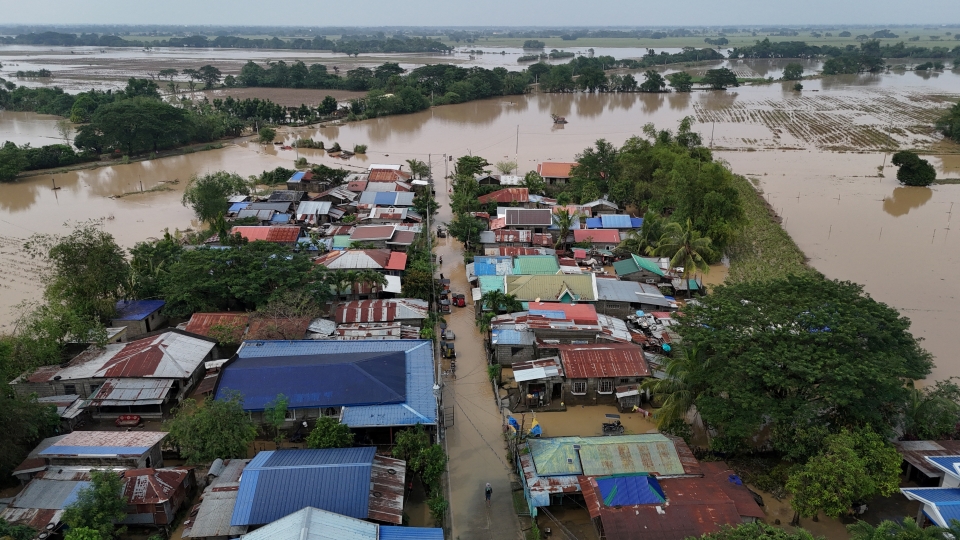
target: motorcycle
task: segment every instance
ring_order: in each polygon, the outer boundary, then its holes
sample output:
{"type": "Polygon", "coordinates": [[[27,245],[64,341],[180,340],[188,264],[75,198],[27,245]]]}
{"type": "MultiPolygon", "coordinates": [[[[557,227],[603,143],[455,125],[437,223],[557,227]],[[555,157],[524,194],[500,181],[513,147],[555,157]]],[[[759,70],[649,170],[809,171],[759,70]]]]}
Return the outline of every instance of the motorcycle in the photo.
{"type": "Polygon", "coordinates": [[[607,419],[614,420],[610,422],[602,422],[602,432],[605,434],[624,434],[625,429],[620,420],[620,416],[615,414],[609,414],[605,415],[607,419]]]}

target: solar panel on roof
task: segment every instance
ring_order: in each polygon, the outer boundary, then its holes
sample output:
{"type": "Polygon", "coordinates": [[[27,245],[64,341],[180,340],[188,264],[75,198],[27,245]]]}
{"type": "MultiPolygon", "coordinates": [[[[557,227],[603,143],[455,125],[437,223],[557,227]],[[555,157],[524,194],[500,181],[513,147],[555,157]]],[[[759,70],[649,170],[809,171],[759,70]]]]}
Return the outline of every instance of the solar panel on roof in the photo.
{"type": "Polygon", "coordinates": [[[613,214],[602,214],[600,217],[603,228],[631,228],[632,226],[631,220],[629,215],[613,214]]]}

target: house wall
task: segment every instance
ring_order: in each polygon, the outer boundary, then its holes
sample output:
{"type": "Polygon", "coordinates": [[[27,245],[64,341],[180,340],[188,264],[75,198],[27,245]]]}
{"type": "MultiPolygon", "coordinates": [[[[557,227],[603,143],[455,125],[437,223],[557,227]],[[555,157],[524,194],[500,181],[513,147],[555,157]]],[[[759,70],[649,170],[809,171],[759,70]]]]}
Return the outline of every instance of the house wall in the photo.
{"type": "Polygon", "coordinates": [[[597,313],[607,315],[624,320],[627,316],[635,314],[637,310],[642,309],[639,303],[632,303],[620,301],[614,301],[602,300],[595,303],[596,307],[597,313]]]}
{"type": "MultiPolygon", "coordinates": [[[[574,342],[595,343],[596,337],[599,332],[596,328],[588,330],[552,329],[541,329],[537,328],[533,330],[536,338],[542,341],[553,341],[560,344],[569,344],[574,342]]],[[[550,348],[548,344],[541,348],[541,352],[550,348]]]]}
{"type": "Polygon", "coordinates": [[[126,339],[130,340],[140,335],[162,328],[166,325],[168,318],[161,313],[162,309],[158,309],[147,316],[144,320],[134,321],[120,320],[116,319],[112,321],[113,327],[127,327],[126,339]]]}
{"type": "Polygon", "coordinates": [[[656,285],[662,282],[663,278],[656,274],[643,269],[625,276],[620,276],[620,279],[630,281],[645,283],[650,283],[656,285]]]}
{"type": "Polygon", "coordinates": [[[83,457],[75,457],[71,456],[59,457],[51,457],[49,460],[50,465],[87,466],[116,467],[129,467],[134,469],[147,468],[159,468],[163,466],[163,461],[161,449],[161,443],[157,443],[142,455],[138,456],[83,457]]]}
{"type": "Polygon", "coordinates": [[[615,387],[624,384],[633,384],[643,380],[643,378],[631,377],[625,378],[613,378],[565,379],[563,388],[565,401],[566,405],[611,404],[616,405],[617,401],[615,393],[615,387]],[[599,392],[600,380],[610,381],[610,393],[599,392]],[[576,382],[586,382],[586,393],[574,392],[574,387],[576,382]]]}
{"type": "Polygon", "coordinates": [[[521,362],[535,359],[535,349],[534,345],[498,345],[494,346],[495,354],[495,358],[498,364],[503,365],[511,365],[516,362],[521,362]]]}
{"type": "Polygon", "coordinates": [[[547,379],[525,381],[518,384],[518,388],[520,393],[520,403],[529,406],[534,406],[534,403],[528,401],[526,396],[531,393],[531,386],[536,387],[536,385],[545,385],[545,392],[542,401],[544,406],[548,406],[553,402],[564,402],[563,383],[563,379],[559,377],[554,377],[547,379]],[[555,399],[552,397],[554,384],[561,384],[561,393],[560,397],[555,399]]]}

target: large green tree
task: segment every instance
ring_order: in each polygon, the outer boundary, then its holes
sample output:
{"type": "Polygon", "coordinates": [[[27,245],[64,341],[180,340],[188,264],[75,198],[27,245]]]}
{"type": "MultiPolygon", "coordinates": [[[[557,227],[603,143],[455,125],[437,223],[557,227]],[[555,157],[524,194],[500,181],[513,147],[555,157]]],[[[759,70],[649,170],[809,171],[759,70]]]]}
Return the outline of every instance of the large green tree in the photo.
{"type": "Polygon", "coordinates": [[[935,526],[920,527],[913,518],[905,517],[902,523],[886,520],[875,526],[865,521],[858,521],[846,527],[851,540],[942,540],[948,537],[943,533],[948,532],[956,539],[960,533],[960,522],[953,520],[951,521],[959,527],[955,530],[945,529],[935,526]]]}
{"type": "Polygon", "coordinates": [[[94,469],[90,471],[91,481],[90,485],[79,490],[76,501],[65,508],[61,520],[72,528],[86,528],[95,530],[104,538],[111,538],[116,532],[116,523],[126,518],[127,502],[122,493],[123,479],[121,475],[116,472],[107,470],[103,471],[94,469]]]}
{"type": "Polygon", "coordinates": [[[953,438],[957,432],[957,427],[960,422],[960,387],[951,378],[922,388],[914,388],[910,391],[904,408],[902,429],[905,440],[937,440],[945,438],[953,438]]]}
{"type": "Polygon", "coordinates": [[[639,90],[642,92],[663,92],[667,84],[667,82],[661,74],[654,70],[648,70],[643,74],[645,81],[639,85],[639,90]]]}
{"type": "Polygon", "coordinates": [[[185,188],[182,198],[182,205],[191,207],[198,219],[204,222],[210,222],[222,214],[226,213],[229,207],[227,197],[237,194],[249,194],[249,186],[246,180],[237,174],[223,171],[193,176],[185,188]]]}
{"type": "Polygon", "coordinates": [[[936,180],[936,170],[929,162],[921,158],[915,153],[908,150],[903,150],[894,154],[892,160],[893,165],[898,166],[897,179],[902,183],[909,186],[927,186],[936,180]]]}
{"type": "Polygon", "coordinates": [[[20,173],[28,167],[28,162],[23,152],[18,148],[16,144],[10,141],[6,141],[3,146],[0,146],[0,182],[4,182],[13,181],[20,173]]]}
{"type": "Polygon", "coordinates": [[[666,76],[666,78],[672,88],[677,92],[691,92],[693,85],[693,78],[689,73],[683,72],[678,72],[666,76]]]}
{"type": "Polygon", "coordinates": [[[723,67],[721,68],[711,69],[707,70],[702,80],[703,84],[709,85],[712,90],[724,90],[728,87],[738,87],[739,83],[735,73],[728,68],[723,67]]]}
{"type": "Polygon", "coordinates": [[[242,397],[238,394],[232,394],[226,399],[217,400],[209,396],[200,406],[193,399],[186,399],[178,408],[173,419],[167,422],[164,427],[169,431],[169,442],[179,449],[181,456],[189,463],[208,463],[216,459],[244,458],[247,454],[249,445],[256,438],[257,430],[249,415],[242,407],[242,397]]]}
{"type": "Polygon", "coordinates": [[[187,111],[156,99],[145,97],[136,97],[100,105],[92,115],[88,124],[79,127],[74,142],[80,149],[99,152],[105,149],[116,149],[130,155],[157,151],[182,145],[193,139],[194,126],[187,111]]]}
{"type": "Polygon", "coordinates": [[[941,116],[937,120],[935,124],[936,129],[940,131],[944,136],[956,142],[960,143],[960,101],[952,106],[941,116]]]}
{"type": "Polygon", "coordinates": [[[306,441],[308,448],[320,449],[331,448],[341,448],[350,447],[353,443],[354,436],[350,429],[346,424],[342,424],[332,417],[322,417],[317,420],[314,428],[307,437],[306,441]]]}
{"type": "Polygon", "coordinates": [[[901,457],[894,447],[870,429],[851,431],[845,429],[824,439],[824,449],[791,474],[786,487],[794,496],[790,504],[800,517],[814,517],[822,510],[827,516],[836,517],[848,511],[855,501],[865,501],[879,495],[886,497],[898,492],[901,457]]]}
{"type": "Polygon", "coordinates": [[[910,391],[905,383],[928,375],[932,365],[931,356],[909,332],[910,321],[895,310],[868,297],[859,285],[826,279],[818,275],[791,276],[765,282],[718,286],[697,305],[687,305],[678,328],[686,346],[700,346],[711,361],[707,392],[696,401],[697,409],[707,425],[717,431],[712,444],[719,449],[743,448],[762,430],[770,430],[775,449],[789,451],[798,436],[811,426],[829,426],[835,431],[844,426],[894,426],[910,391]]]}
{"type": "Polygon", "coordinates": [[[793,62],[795,63],[789,63],[785,66],[782,78],[785,80],[801,80],[803,77],[803,67],[801,64],[793,62]]]}
{"type": "Polygon", "coordinates": [[[724,525],[719,532],[702,535],[699,540],[823,540],[822,537],[815,537],[806,530],[800,529],[793,533],[788,532],[780,528],[760,522],[746,523],[735,526],[724,525]]]}

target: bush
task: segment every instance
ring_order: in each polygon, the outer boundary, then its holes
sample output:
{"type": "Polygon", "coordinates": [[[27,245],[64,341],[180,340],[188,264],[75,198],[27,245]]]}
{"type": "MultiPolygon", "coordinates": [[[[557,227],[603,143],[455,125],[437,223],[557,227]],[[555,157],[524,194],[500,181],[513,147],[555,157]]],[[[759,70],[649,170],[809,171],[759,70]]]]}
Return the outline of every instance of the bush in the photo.
{"type": "Polygon", "coordinates": [[[329,148],[329,152],[340,152],[343,150],[342,149],[338,142],[334,142],[332,146],[329,148]]]}
{"type": "Polygon", "coordinates": [[[353,150],[355,154],[366,154],[366,152],[368,148],[368,146],[363,144],[358,144],[354,146],[354,150],[353,150]]]}
{"type": "Polygon", "coordinates": [[[905,185],[912,186],[926,186],[931,184],[936,178],[936,171],[932,165],[927,161],[921,158],[915,153],[911,151],[900,151],[893,155],[892,163],[899,168],[897,174],[897,179],[905,185]]]}
{"type": "Polygon", "coordinates": [[[793,90],[797,91],[801,91],[803,90],[803,86],[801,83],[797,83],[793,86],[793,90]]]}
{"type": "Polygon", "coordinates": [[[439,527],[443,525],[446,512],[449,506],[448,501],[438,494],[436,494],[428,500],[428,507],[432,518],[434,519],[435,525],[439,527]]]}
{"type": "Polygon", "coordinates": [[[274,140],[276,136],[276,130],[269,128],[261,128],[258,133],[259,137],[259,142],[262,144],[271,144],[274,140]]]}
{"type": "Polygon", "coordinates": [[[785,66],[783,74],[783,80],[801,80],[803,76],[803,68],[801,64],[797,63],[790,63],[785,66]]]}

